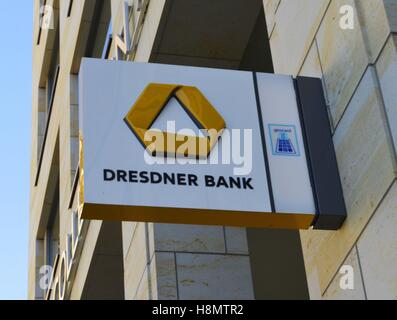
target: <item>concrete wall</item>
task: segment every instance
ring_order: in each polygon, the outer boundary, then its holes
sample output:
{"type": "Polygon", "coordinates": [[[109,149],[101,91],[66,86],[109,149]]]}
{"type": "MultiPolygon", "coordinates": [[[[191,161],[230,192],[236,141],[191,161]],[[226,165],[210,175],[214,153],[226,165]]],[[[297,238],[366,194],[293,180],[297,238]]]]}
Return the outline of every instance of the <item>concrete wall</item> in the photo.
{"type": "Polygon", "coordinates": [[[213,299],[219,298],[230,299],[248,299],[253,298],[253,292],[245,230],[236,228],[211,227],[142,223],[123,223],[124,270],[125,298],[130,299],[213,299]]]}
{"type": "Polygon", "coordinates": [[[397,2],[392,0],[364,0],[360,1],[346,0],[264,0],[275,72],[322,78],[327,99],[339,169],[348,212],[348,218],[342,229],[336,232],[312,231],[300,232],[311,299],[397,299],[397,271],[395,267],[397,260],[397,217],[396,213],[397,195],[396,172],[397,114],[396,112],[397,96],[395,86],[397,79],[397,2]],[[340,267],[347,264],[353,266],[355,290],[341,290],[339,283],[341,279],[340,267]],[[354,11],[354,27],[351,31],[342,29],[339,24],[341,18],[340,9],[344,5],[350,5],[354,11]]]}
{"type": "MultiPolygon", "coordinates": [[[[56,29],[42,29],[39,42],[39,15],[40,1],[36,0],[34,8],[35,19],[33,28],[32,103],[32,130],[31,139],[32,151],[30,169],[30,208],[28,284],[28,299],[44,299],[43,292],[38,286],[40,279],[39,269],[43,264],[43,240],[52,203],[52,195],[59,177],[60,242],[59,247],[61,253],[66,250],[66,237],[71,231],[72,211],[77,209],[77,201],[74,201],[73,208],[69,208],[73,182],[79,152],[77,139],[78,123],[77,111],[78,107],[78,92],[76,71],[86,48],[90,25],[92,26],[95,1],[73,1],[71,14],[68,18],[69,1],[47,0],[46,4],[54,8],[54,18],[59,19],[60,37],[60,70],[51,114],[48,124],[47,136],[41,166],[39,162],[43,131],[46,124],[46,117],[42,117],[43,103],[42,95],[47,79],[48,69],[51,63],[51,59],[56,29]]],[[[94,251],[102,225],[101,221],[96,221],[90,225],[84,249],[76,273],[76,280],[69,289],[73,291],[72,298],[81,299],[94,251]]],[[[99,28],[103,33],[104,20],[99,19],[99,28]]]]}

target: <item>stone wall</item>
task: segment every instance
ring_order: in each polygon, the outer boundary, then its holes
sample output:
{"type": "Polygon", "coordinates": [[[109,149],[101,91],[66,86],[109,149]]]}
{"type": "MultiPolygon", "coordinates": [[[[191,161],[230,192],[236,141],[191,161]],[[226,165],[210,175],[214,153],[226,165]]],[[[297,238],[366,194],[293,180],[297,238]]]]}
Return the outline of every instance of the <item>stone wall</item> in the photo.
{"type": "Polygon", "coordinates": [[[322,78],[327,101],[340,174],[349,216],[342,229],[336,232],[312,231],[300,232],[310,293],[312,299],[379,299],[397,299],[397,232],[397,186],[396,181],[397,95],[396,91],[397,71],[397,2],[393,0],[264,0],[264,4],[275,71],[281,73],[322,78]],[[352,265],[354,272],[355,290],[342,290],[339,284],[342,275],[338,272],[342,265],[352,265]],[[354,29],[343,29],[340,25],[341,15],[340,8],[347,4],[353,8],[354,29]]]}

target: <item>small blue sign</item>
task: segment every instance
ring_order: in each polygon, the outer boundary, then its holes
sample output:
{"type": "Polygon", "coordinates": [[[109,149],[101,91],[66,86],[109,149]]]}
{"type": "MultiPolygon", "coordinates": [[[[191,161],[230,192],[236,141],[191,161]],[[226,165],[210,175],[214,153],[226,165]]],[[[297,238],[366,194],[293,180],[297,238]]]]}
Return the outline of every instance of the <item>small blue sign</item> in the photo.
{"type": "Polygon", "coordinates": [[[271,140],[272,154],[278,156],[296,156],[296,157],[300,156],[300,153],[295,125],[282,125],[270,124],[269,129],[271,140]]]}

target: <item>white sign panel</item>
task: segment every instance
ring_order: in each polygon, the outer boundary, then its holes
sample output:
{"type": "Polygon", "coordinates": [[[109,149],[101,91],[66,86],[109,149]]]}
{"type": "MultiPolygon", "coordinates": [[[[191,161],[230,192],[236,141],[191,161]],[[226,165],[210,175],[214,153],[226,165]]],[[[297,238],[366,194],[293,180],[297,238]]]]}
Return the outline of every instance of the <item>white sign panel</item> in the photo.
{"type": "Polygon", "coordinates": [[[258,90],[260,98],[262,111],[262,120],[264,125],[268,158],[271,178],[274,196],[275,208],[277,212],[290,213],[296,212],[297,208],[303,209],[307,212],[315,212],[315,207],[308,169],[298,109],[296,99],[296,95],[292,79],[291,77],[277,75],[257,74],[258,90]]]}
{"type": "MultiPolygon", "coordinates": [[[[80,200],[83,219],[120,220],[246,226],[305,228],[310,226],[315,212],[293,85],[292,77],[258,74],[258,87],[251,72],[89,59],[83,59],[79,80],[81,153],[81,193],[80,200]],[[204,157],[170,156],[167,150],[163,154],[150,148],[142,138],[146,132],[165,132],[173,137],[181,133],[191,137],[193,132],[204,141],[210,141],[204,130],[212,123],[218,123],[223,129],[204,157]],[[166,95],[167,101],[162,100],[166,95]]],[[[164,150],[170,147],[169,141],[164,150]]]]}

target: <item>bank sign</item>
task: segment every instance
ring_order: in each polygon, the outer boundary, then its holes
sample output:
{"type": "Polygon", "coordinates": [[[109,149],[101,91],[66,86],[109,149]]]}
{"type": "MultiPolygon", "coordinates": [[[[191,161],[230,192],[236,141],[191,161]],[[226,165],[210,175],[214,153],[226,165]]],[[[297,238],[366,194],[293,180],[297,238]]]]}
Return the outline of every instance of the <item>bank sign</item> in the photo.
{"type": "MultiPolygon", "coordinates": [[[[322,190],[317,190],[321,176],[312,165],[310,150],[314,144],[306,136],[302,103],[296,79],[286,76],[238,71],[90,59],[83,59],[79,77],[80,139],[80,208],[83,219],[135,221],[212,225],[306,229],[323,220],[321,228],[336,229],[346,215],[342,206],[320,219],[322,190]]],[[[341,188],[330,180],[331,188],[341,188]]],[[[321,144],[330,145],[329,140],[321,144]]]]}

